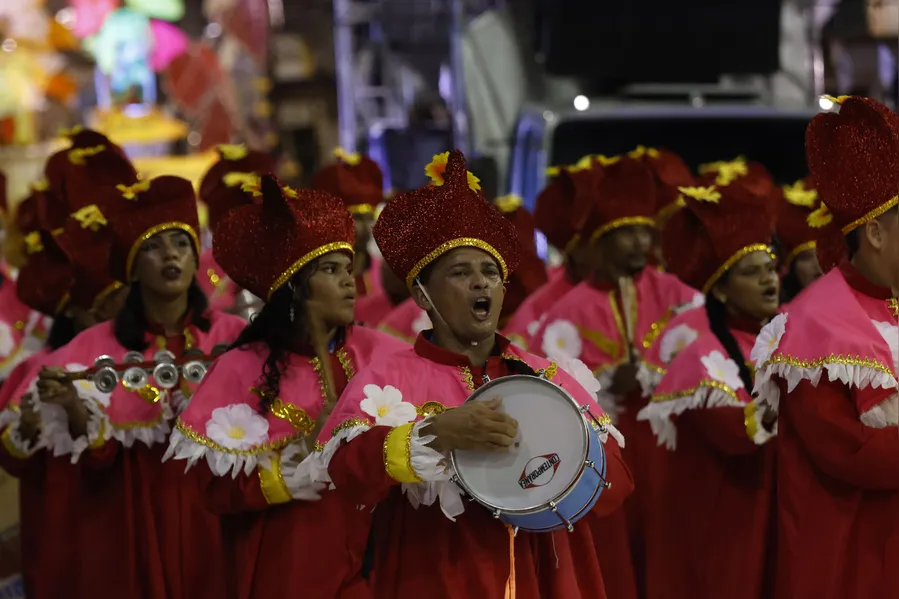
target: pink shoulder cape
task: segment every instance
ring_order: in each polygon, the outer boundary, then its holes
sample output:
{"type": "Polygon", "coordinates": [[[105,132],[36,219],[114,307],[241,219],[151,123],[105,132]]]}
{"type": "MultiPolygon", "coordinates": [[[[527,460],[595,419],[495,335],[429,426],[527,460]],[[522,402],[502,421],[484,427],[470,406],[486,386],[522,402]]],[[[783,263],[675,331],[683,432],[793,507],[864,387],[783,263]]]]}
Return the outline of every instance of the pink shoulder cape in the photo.
{"type": "MultiPolygon", "coordinates": [[[[687,410],[726,407],[744,408],[752,399],[739,374],[739,366],[730,358],[718,339],[709,329],[706,320],[705,324],[697,323],[697,337],[672,358],[666,372],[652,394],[649,404],[637,414],[637,419],[649,422],[660,444],[672,450],[676,448],[675,418],[687,410]]],[[[733,335],[747,359],[755,341],[755,335],[739,330],[731,329],[733,335]]]]}
{"type": "Polygon", "coordinates": [[[210,309],[227,311],[235,305],[236,297],[240,290],[236,284],[231,280],[220,266],[215,262],[211,249],[207,249],[200,255],[197,277],[197,282],[208,298],[210,309]]]}
{"type": "MultiPolygon", "coordinates": [[[[751,355],[756,368],[755,391],[757,395],[752,412],[755,419],[760,419],[764,408],[775,411],[779,408],[780,392],[778,379],[784,383],[788,394],[804,379],[815,385],[825,376],[832,381],[839,381],[851,389],[860,420],[867,426],[878,428],[899,424],[899,397],[896,373],[899,368],[899,327],[887,301],[876,299],[854,291],[846,281],[840,270],[835,268],[799,295],[789,306],[788,311],[775,317],[760,333],[751,355]]],[[[760,444],[771,437],[760,427],[760,432],[755,438],[760,444]]]]}
{"type": "MultiPolygon", "coordinates": [[[[281,378],[279,396],[273,400],[271,411],[260,413],[260,388],[263,382],[262,369],[269,352],[261,343],[244,348],[232,349],[217,360],[176,422],[165,458],[187,460],[187,469],[204,457],[212,472],[219,476],[244,472],[249,475],[260,465],[270,468],[284,460],[306,455],[305,444],[306,436],[312,431],[325,400],[321,366],[318,358],[290,354],[281,378]]],[[[348,381],[371,361],[374,355],[385,356],[409,346],[382,333],[359,327],[348,330],[346,343],[335,352],[348,381]]]]}
{"type": "MultiPolygon", "coordinates": [[[[568,293],[551,308],[539,330],[527,343],[530,348],[554,359],[565,356],[582,360],[595,374],[604,388],[610,386],[615,369],[628,359],[626,321],[634,322],[633,339],[635,348],[640,354],[648,350],[676,313],[688,305],[700,304],[703,299],[701,294],[685,285],[672,275],[647,267],[634,279],[632,293],[636,301],[628,307],[621,306],[617,292],[610,290],[601,290],[588,283],[581,283],[568,293]]],[[[640,367],[640,381],[645,393],[649,393],[659,378],[649,369],[640,367]]],[[[614,397],[605,392],[600,392],[600,399],[606,407],[615,404],[614,397]]]]}
{"type": "MultiPolygon", "coordinates": [[[[445,456],[425,446],[433,438],[417,434],[428,418],[463,404],[476,388],[469,368],[440,364],[422,357],[412,348],[407,348],[387,358],[377,358],[368,368],[357,375],[345,390],[316,443],[313,455],[316,462],[313,475],[316,480],[330,482],[327,472],[329,461],[342,442],[350,442],[373,426],[401,427],[411,426],[408,463],[421,482],[403,484],[403,490],[413,505],[430,505],[439,498],[444,513],[452,519],[464,511],[458,488],[451,483],[445,456]]],[[[578,361],[571,361],[566,367],[575,372],[570,374],[552,362],[528,353],[511,344],[503,357],[520,360],[569,392],[580,405],[588,405],[599,424],[603,441],[609,433],[623,446],[623,440],[593,396],[598,386],[588,369],[578,361]]]]}
{"type": "MultiPolygon", "coordinates": [[[[383,287],[380,274],[383,260],[379,257],[374,256],[370,256],[370,263],[369,267],[365,272],[362,277],[365,288],[364,292],[365,296],[383,293],[383,287]]],[[[362,292],[358,295],[362,296],[362,292]]]]}
{"type": "Polygon", "coordinates": [[[0,381],[4,380],[18,364],[43,347],[52,324],[52,319],[30,309],[18,300],[15,282],[7,277],[0,286],[0,381]]]}
{"type": "Polygon", "coordinates": [[[651,379],[654,383],[651,389],[644,389],[644,393],[651,392],[665,374],[669,365],[676,356],[691,344],[702,334],[708,331],[708,323],[705,308],[700,307],[691,307],[675,315],[667,324],[663,330],[656,338],[644,355],[644,367],[652,373],[651,379]]]}
{"type": "MultiPolygon", "coordinates": [[[[148,446],[166,441],[170,430],[170,421],[176,412],[182,408],[196,387],[183,379],[176,389],[168,391],[156,386],[152,376],[148,376],[146,385],[138,391],[132,391],[119,384],[112,393],[101,393],[90,380],[74,381],[75,388],[90,414],[87,436],[74,439],[70,436],[66,413],[60,406],[36,402],[36,409],[41,413],[42,427],[41,438],[37,448],[45,447],[56,456],[69,454],[73,463],[77,461],[83,451],[89,447],[97,447],[112,439],[129,448],[138,440],[148,446]]],[[[105,322],[84,331],[64,347],[52,354],[52,364],[62,366],[70,372],[82,371],[90,368],[99,356],[107,355],[121,363],[127,350],[120,345],[113,334],[113,322],[105,322]]],[[[210,312],[211,330],[204,332],[193,326],[187,328],[189,347],[201,349],[207,355],[218,343],[231,343],[246,324],[241,318],[220,312],[210,312]]],[[[152,361],[155,353],[164,346],[164,339],[148,335],[149,348],[143,352],[144,361],[152,361]]],[[[29,389],[33,391],[36,380],[32,379],[29,389]]]]}
{"type": "Polygon", "coordinates": [[[413,298],[408,298],[390,311],[379,324],[377,329],[408,343],[413,343],[420,332],[431,329],[432,325],[427,313],[417,306],[413,298]]]}
{"type": "Polygon", "coordinates": [[[392,311],[394,307],[388,295],[382,291],[381,292],[357,298],[355,310],[355,323],[372,328],[376,328],[388,314],[392,311]]]}
{"type": "MultiPolygon", "coordinates": [[[[568,279],[563,268],[557,268],[550,272],[548,281],[525,299],[515,312],[505,328],[504,335],[521,348],[527,349],[528,339],[538,331],[544,320],[548,311],[566,294],[575,287],[568,279]]],[[[540,353],[538,348],[536,353],[540,353]]]]}

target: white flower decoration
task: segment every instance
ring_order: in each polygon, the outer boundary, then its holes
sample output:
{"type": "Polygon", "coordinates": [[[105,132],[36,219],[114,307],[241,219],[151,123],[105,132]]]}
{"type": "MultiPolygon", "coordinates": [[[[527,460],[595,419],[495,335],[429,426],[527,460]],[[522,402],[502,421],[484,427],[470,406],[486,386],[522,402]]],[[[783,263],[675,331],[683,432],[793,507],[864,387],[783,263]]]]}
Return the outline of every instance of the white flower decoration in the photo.
{"type": "Polygon", "coordinates": [[[582,351],[582,342],[576,326],[568,320],[557,320],[545,327],[542,344],[542,351],[546,357],[558,363],[566,359],[579,358],[582,351]]]}
{"type": "Polygon", "coordinates": [[[709,375],[713,380],[723,384],[733,390],[739,389],[745,387],[739,375],[739,368],[731,359],[727,358],[719,351],[715,350],[708,355],[701,358],[701,362],[706,369],[709,375]]]}
{"type": "Polygon", "coordinates": [[[415,406],[408,402],[404,402],[401,391],[389,384],[382,388],[376,385],[370,384],[365,386],[363,390],[365,397],[360,403],[361,410],[375,420],[375,425],[390,426],[394,427],[414,421],[418,415],[415,406]]]}
{"type": "Polygon", "coordinates": [[[665,333],[660,342],[659,349],[659,353],[661,361],[666,364],[670,363],[676,355],[685,349],[697,339],[699,335],[698,331],[684,324],[680,324],[665,333]]]}
{"type": "Polygon", "coordinates": [[[16,346],[10,326],[4,322],[0,322],[0,357],[5,358],[12,354],[16,346]]]}
{"type": "Polygon", "coordinates": [[[539,319],[531,322],[527,325],[526,329],[529,336],[533,337],[538,332],[544,321],[546,317],[546,314],[542,314],[539,319]]]}
{"type": "Polygon", "coordinates": [[[777,349],[782,338],[785,332],[785,326],[787,319],[787,313],[781,313],[776,316],[761,330],[751,351],[750,358],[757,368],[760,368],[773,354],[777,349]]]}
{"type": "Polygon", "coordinates": [[[265,418],[256,412],[251,406],[244,404],[234,404],[229,406],[217,408],[212,411],[211,417],[206,426],[206,437],[225,448],[235,450],[245,450],[265,442],[268,438],[269,425],[265,418]]]}
{"type": "Polygon", "coordinates": [[[411,326],[412,330],[416,335],[424,330],[428,330],[432,328],[432,323],[427,313],[422,310],[418,317],[414,320],[411,326]]]}
{"type": "Polygon", "coordinates": [[[890,348],[893,361],[894,372],[899,374],[899,327],[888,322],[872,321],[875,326],[890,348]]]}
{"type": "Polygon", "coordinates": [[[594,395],[601,390],[601,384],[584,362],[576,358],[565,358],[557,362],[557,366],[567,373],[588,392],[594,395]]]}
{"type": "Polygon", "coordinates": [[[690,301],[685,303],[678,306],[673,310],[675,314],[679,314],[695,308],[703,307],[705,304],[705,296],[702,294],[697,292],[690,301]]]}

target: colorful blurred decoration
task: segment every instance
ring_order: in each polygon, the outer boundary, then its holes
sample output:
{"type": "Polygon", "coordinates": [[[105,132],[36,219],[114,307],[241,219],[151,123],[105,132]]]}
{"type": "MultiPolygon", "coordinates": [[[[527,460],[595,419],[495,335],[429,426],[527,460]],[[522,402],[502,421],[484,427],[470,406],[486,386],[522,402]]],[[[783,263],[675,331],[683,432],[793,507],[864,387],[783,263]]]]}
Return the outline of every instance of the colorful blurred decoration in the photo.
{"type": "Polygon", "coordinates": [[[197,189],[200,181],[209,168],[218,161],[219,155],[213,149],[202,153],[185,156],[171,156],[139,158],[133,161],[136,169],[144,179],[150,179],[164,175],[172,175],[181,177],[190,180],[197,189]]]}
{"type": "Polygon", "coordinates": [[[98,88],[98,99],[103,108],[123,109],[133,105],[142,105],[147,107],[155,103],[156,95],[155,76],[151,67],[151,58],[154,45],[153,34],[148,16],[129,9],[119,9],[108,15],[99,33],[95,36],[86,40],[85,45],[95,58],[99,72],[106,78],[105,86],[98,82],[109,95],[106,99],[98,88]]]}
{"type": "Polygon", "coordinates": [[[125,0],[125,6],[152,18],[168,21],[178,21],[184,17],[185,9],[183,0],[125,0]]]}
{"type": "Polygon", "coordinates": [[[111,141],[124,147],[129,156],[143,155],[136,147],[160,144],[169,144],[185,138],[190,130],[187,124],[165,114],[153,106],[146,114],[138,115],[131,115],[117,110],[107,111],[97,110],[91,120],[91,126],[109,137],[111,141]]]}
{"type": "Polygon", "coordinates": [[[119,7],[118,0],[68,0],[68,4],[75,12],[74,24],[72,31],[78,37],[83,39],[97,34],[101,29],[108,15],[119,7]]]}
{"type": "Polygon", "coordinates": [[[37,114],[46,109],[48,100],[69,104],[77,90],[76,82],[65,73],[65,61],[59,50],[70,49],[74,40],[61,24],[56,23],[45,10],[43,0],[3,0],[0,4],[0,145],[28,145],[39,141],[37,114]]]}
{"type": "Polygon", "coordinates": [[[224,33],[236,39],[251,56],[257,64],[265,64],[268,42],[269,22],[267,8],[267,3],[256,0],[205,0],[203,10],[209,20],[219,23],[224,33]]]}
{"type": "Polygon", "coordinates": [[[165,70],[173,60],[187,51],[189,46],[189,39],[185,33],[175,26],[164,21],[153,19],[150,24],[154,42],[153,52],[151,58],[151,67],[156,73],[165,70]]]}

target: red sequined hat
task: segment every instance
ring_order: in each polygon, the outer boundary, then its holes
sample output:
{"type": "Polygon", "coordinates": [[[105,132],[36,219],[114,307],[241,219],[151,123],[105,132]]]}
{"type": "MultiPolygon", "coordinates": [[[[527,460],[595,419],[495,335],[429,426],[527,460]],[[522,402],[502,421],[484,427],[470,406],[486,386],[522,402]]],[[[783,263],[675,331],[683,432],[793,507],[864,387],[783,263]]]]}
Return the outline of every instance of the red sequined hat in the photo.
{"type": "Polygon", "coordinates": [[[29,234],[30,241],[26,245],[26,263],[19,271],[16,283],[16,293],[19,300],[31,309],[49,316],[55,316],[61,312],[67,303],[73,280],[73,269],[67,257],[57,245],[52,235],[45,231],[41,232],[34,231],[29,234]]]}
{"type": "Polygon", "coordinates": [[[145,180],[129,186],[117,185],[118,196],[115,201],[110,201],[106,217],[113,234],[113,240],[110,256],[110,275],[119,281],[130,282],[133,274],[133,264],[142,243],[160,232],[177,229],[187,232],[192,239],[197,256],[201,253],[198,233],[199,227],[196,197],[191,181],[175,176],[161,176],[151,180],[145,180]]]}
{"type": "Polygon", "coordinates": [[[79,208],[67,216],[63,228],[56,236],[56,241],[69,258],[72,264],[75,281],[71,291],[71,303],[87,310],[95,307],[105,296],[122,287],[122,283],[112,278],[109,272],[109,259],[114,238],[108,218],[110,207],[122,201],[121,191],[114,188],[98,188],[93,196],[96,202],[79,208]]]}
{"type": "Polygon", "coordinates": [[[484,251],[495,258],[506,280],[519,263],[520,246],[515,228],[479,191],[478,179],[466,170],[465,157],[459,150],[437,156],[424,170],[434,183],[396,196],[383,210],[373,229],[373,234],[385,260],[397,275],[404,279],[410,290],[421,271],[445,253],[459,247],[473,247],[484,251]]]}
{"type": "Polygon", "coordinates": [[[247,205],[232,210],[218,225],[213,235],[213,257],[235,283],[259,297],[267,300],[309,262],[330,252],[342,251],[352,255],[355,239],[355,225],[350,214],[339,199],[325,192],[316,190],[294,190],[280,184],[273,175],[262,175],[260,187],[251,191],[261,196],[261,202],[247,205]]]}
{"type": "Polygon", "coordinates": [[[334,153],[338,161],[319,170],[313,178],[312,188],[324,191],[342,199],[352,214],[374,214],[376,207],[384,200],[383,187],[383,174],[378,164],[369,158],[355,153],[349,153],[339,148],[334,153]]]}
{"type": "Polygon", "coordinates": [[[747,162],[745,158],[739,157],[731,161],[719,161],[700,165],[699,170],[700,177],[696,185],[705,186],[725,186],[736,184],[744,186],[757,195],[767,197],[774,193],[775,185],[772,177],[764,166],[756,162],[747,162]]]}
{"type": "Polygon", "coordinates": [[[276,165],[276,159],[267,153],[250,150],[242,145],[221,145],[217,148],[220,158],[203,177],[198,195],[208,208],[208,229],[214,231],[218,223],[230,210],[252,202],[252,195],[242,190],[242,185],[249,183],[258,185],[260,175],[274,172],[276,165]]]}
{"type": "Polygon", "coordinates": [[[13,219],[13,224],[16,230],[24,235],[37,230],[41,229],[41,225],[38,213],[39,191],[32,189],[32,193],[17,204],[13,219]]]}
{"type": "Polygon", "coordinates": [[[513,224],[518,234],[521,250],[519,266],[509,278],[500,318],[502,320],[512,315],[527,297],[546,282],[548,278],[545,264],[540,258],[537,252],[535,237],[536,228],[533,215],[523,207],[521,197],[513,195],[508,195],[497,198],[494,203],[505,218],[513,224]]]}
{"type": "Polygon", "coordinates": [[[816,188],[832,216],[834,223],[846,234],[867,222],[876,218],[897,205],[899,185],[899,116],[887,107],[871,99],[859,97],[831,98],[839,112],[822,113],[813,118],[806,131],[806,152],[809,169],[816,182],[816,188]]]}
{"type": "Polygon", "coordinates": [[[137,172],[123,150],[97,131],[76,127],[70,131],[64,133],[71,143],[69,148],[56,152],[47,161],[44,172],[50,190],[56,198],[64,202],[73,210],[91,203],[90,196],[86,191],[102,185],[132,184],[138,180],[137,172]]]}
{"type": "Polygon", "coordinates": [[[598,181],[602,174],[602,169],[573,167],[549,168],[548,173],[552,178],[537,197],[534,215],[535,220],[551,245],[566,253],[570,252],[580,239],[580,230],[574,214],[574,205],[588,203],[588,197],[595,197],[598,181]],[[586,198],[578,199],[583,194],[586,198]]]}
{"type": "Polygon", "coordinates": [[[628,153],[629,157],[640,161],[650,169],[653,174],[656,185],[656,219],[660,224],[665,222],[679,207],[677,200],[680,194],[676,188],[694,186],[694,178],[688,166],[677,154],[663,148],[648,148],[641,145],[628,153]]]}
{"type": "Polygon", "coordinates": [[[785,185],[775,191],[774,197],[775,207],[777,211],[776,224],[776,233],[781,253],[781,264],[784,269],[788,269],[796,257],[803,252],[815,248],[818,235],[818,230],[810,226],[808,221],[811,213],[818,207],[820,202],[811,176],[790,185],[785,185]]]}
{"type": "Polygon", "coordinates": [[[580,228],[584,235],[590,235],[590,242],[594,243],[607,233],[621,227],[638,225],[655,226],[656,198],[656,184],[652,171],[639,160],[627,157],[608,157],[598,156],[599,163],[592,168],[602,170],[602,176],[598,178],[595,194],[582,193],[573,209],[577,221],[582,223],[580,228]]]}
{"type": "Polygon", "coordinates": [[[771,230],[770,203],[740,185],[681,188],[684,208],[674,213],[662,233],[661,246],[668,270],[690,286],[707,294],[719,279],[744,256],[755,251],[770,251],[771,230]]]}

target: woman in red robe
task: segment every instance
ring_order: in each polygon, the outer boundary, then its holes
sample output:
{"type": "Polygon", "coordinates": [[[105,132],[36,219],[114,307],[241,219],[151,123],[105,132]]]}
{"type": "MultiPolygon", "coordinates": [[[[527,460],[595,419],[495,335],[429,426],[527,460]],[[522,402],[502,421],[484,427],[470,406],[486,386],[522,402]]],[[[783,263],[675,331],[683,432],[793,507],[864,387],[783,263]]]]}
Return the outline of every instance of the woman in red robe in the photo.
{"type": "Polygon", "coordinates": [[[261,599],[288,593],[314,598],[363,598],[369,596],[368,585],[361,576],[363,552],[351,549],[366,546],[372,515],[332,492],[315,503],[320,489],[295,474],[335,401],[355,373],[366,366],[374,354],[385,355],[406,345],[380,332],[352,326],[356,296],[352,261],[355,232],[352,218],[340,200],[321,191],[294,191],[267,175],[262,178],[262,203],[236,209],[219,224],[213,246],[216,258],[235,282],[268,302],[230,349],[218,360],[177,421],[167,456],[188,461],[188,467],[202,460],[199,467],[204,503],[212,512],[222,514],[228,559],[229,587],[238,599],[261,599]]]}
{"type": "Polygon", "coordinates": [[[151,377],[116,386],[112,393],[104,393],[88,380],[75,380],[63,370],[81,370],[99,355],[110,355],[121,361],[126,352],[138,352],[151,369],[155,353],[163,349],[177,357],[194,348],[208,355],[216,345],[233,341],[245,324],[240,318],[208,310],[206,300],[195,279],[199,249],[196,201],[191,182],[175,177],[162,177],[116,189],[108,217],[94,213],[91,222],[109,224],[114,236],[109,262],[110,272],[116,279],[132,282],[126,302],[114,322],[101,324],[81,333],[54,358],[63,368],[43,369],[38,380],[40,422],[38,431],[21,431],[15,422],[10,428],[12,441],[23,452],[34,451],[35,444],[82,466],[79,487],[68,499],[78,508],[81,533],[74,542],[80,549],[79,559],[66,563],[67,568],[56,575],[67,583],[68,595],[77,597],[109,593],[121,597],[178,598],[223,596],[226,592],[220,519],[205,510],[198,495],[198,484],[175,463],[161,463],[174,414],[181,409],[193,388],[184,380],[172,391],[151,377]]]}
{"type": "Polygon", "coordinates": [[[671,217],[661,238],[668,271],[707,294],[702,319],[696,319],[691,343],[671,360],[647,407],[639,412],[637,420],[648,420],[660,445],[672,451],[654,454],[648,478],[646,515],[646,599],[765,599],[770,589],[773,542],[770,532],[774,491],[774,447],[756,447],[744,423],[744,409],[751,401],[752,375],[747,363],[756,337],[766,321],[776,315],[779,307],[779,280],[769,247],[771,233],[770,204],[740,185],[681,188],[683,208],[671,217]]]}

